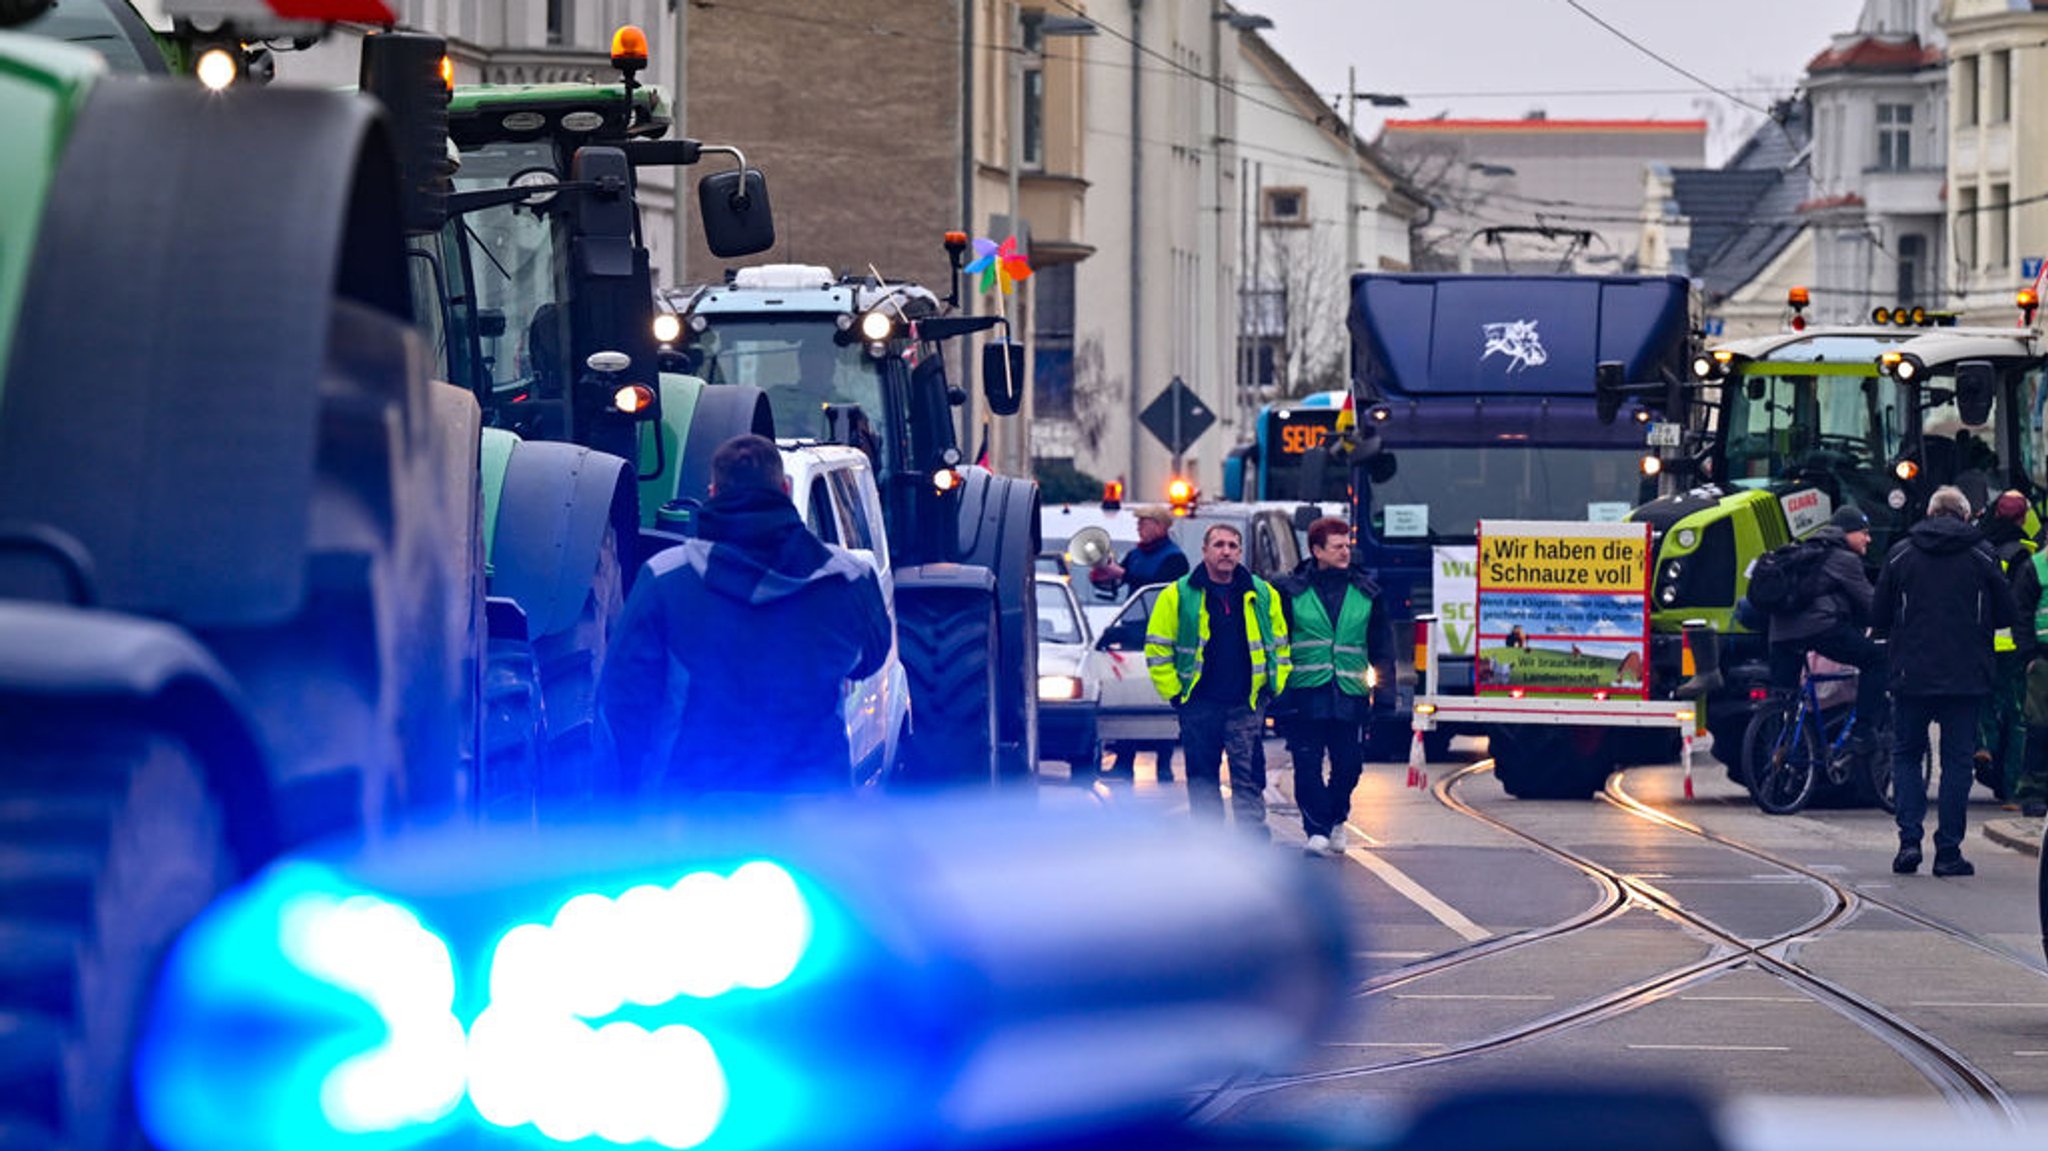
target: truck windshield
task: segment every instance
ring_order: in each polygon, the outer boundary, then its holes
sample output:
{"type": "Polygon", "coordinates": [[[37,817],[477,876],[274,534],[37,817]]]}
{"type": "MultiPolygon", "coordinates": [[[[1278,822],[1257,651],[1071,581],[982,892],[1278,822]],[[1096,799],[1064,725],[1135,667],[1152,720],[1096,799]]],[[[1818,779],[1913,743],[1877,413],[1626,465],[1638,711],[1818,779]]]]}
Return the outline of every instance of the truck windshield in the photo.
{"type": "Polygon", "coordinates": [[[1640,447],[1546,447],[1505,443],[1487,446],[1403,446],[1396,451],[1397,473],[1390,481],[1370,484],[1372,535],[1389,544],[1472,543],[1475,539],[1480,518],[1511,519],[1619,521],[1631,507],[1651,497],[1638,470],[1640,447]]]}
{"type": "Polygon", "coordinates": [[[841,343],[832,317],[787,318],[711,318],[710,326],[696,335],[692,345],[697,361],[692,370],[711,384],[748,384],[761,388],[769,399],[778,435],[833,439],[826,418],[826,405],[858,405],[872,426],[886,420],[880,370],[858,341],[841,343]]]}
{"type": "MultiPolygon", "coordinates": [[[[553,203],[536,207],[518,204],[480,210],[450,221],[443,239],[448,253],[466,250],[467,260],[446,260],[457,325],[472,325],[479,338],[482,363],[476,367],[495,392],[535,385],[546,395],[562,387],[571,375],[567,317],[553,302],[567,297],[564,250],[549,217],[553,203]]],[[[496,143],[464,153],[454,187],[459,191],[503,188],[523,171],[554,170],[553,146],[544,142],[496,143]]]]}

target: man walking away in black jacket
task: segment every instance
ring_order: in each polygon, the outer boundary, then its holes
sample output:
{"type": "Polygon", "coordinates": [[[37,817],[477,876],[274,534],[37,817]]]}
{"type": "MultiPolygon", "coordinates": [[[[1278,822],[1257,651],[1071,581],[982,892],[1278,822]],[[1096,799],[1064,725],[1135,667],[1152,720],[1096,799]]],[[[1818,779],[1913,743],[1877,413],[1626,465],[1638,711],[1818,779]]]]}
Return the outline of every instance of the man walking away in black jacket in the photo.
{"type": "Polygon", "coordinates": [[[1944,485],[1929,500],[1928,515],[1894,546],[1879,578],[1872,610],[1872,627],[1889,634],[1893,651],[1891,682],[1894,701],[1893,775],[1900,846],[1892,864],[1894,873],[1910,874],[1919,868],[1927,796],[1917,768],[1928,752],[1928,723],[1940,726],[1940,765],[1934,875],[1967,877],[1975,869],[1962,855],[1978,708],[1993,686],[1993,632],[2015,623],[2016,613],[2010,590],[1996,563],[1980,545],[1982,534],[1969,522],[1972,508],[1959,488],[1944,485]]]}
{"type": "Polygon", "coordinates": [[[1863,560],[1871,541],[1871,522],[1861,510],[1845,506],[1809,539],[1829,548],[1822,562],[1821,587],[1814,599],[1796,612],[1771,615],[1769,622],[1769,651],[1773,686],[1787,693],[1796,692],[1809,650],[1858,669],[1857,714],[1850,746],[1863,755],[1882,754],[1872,738],[1884,709],[1886,674],[1886,651],[1864,634],[1870,619],[1873,591],[1863,560]]]}
{"type": "Polygon", "coordinates": [[[843,705],[845,683],[879,671],[892,648],[892,628],[874,567],[851,553],[824,543],[808,530],[790,498],[779,449],[763,436],[744,435],[725,442],[712,458],[712,495],[699,515],[699,537],[657,555],[644,566],[624,606],[598,691],[601,716],[616,750],[628,793],[827,793],[850,790],[853,776],[843,705]]]}

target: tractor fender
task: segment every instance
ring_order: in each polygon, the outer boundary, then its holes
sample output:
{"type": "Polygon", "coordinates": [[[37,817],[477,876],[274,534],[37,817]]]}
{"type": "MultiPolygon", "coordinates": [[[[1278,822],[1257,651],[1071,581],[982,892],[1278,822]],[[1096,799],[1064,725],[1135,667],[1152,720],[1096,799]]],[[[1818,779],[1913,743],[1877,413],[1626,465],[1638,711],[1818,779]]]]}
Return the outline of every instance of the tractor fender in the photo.
{"type": "MultiPolygon", "coordinates": [[[[520,441],[505,454],[502,472],[495,473],[496,487],[486,486],[490,583],[491,596],[512,598],[527,615],[530,633],[536,639],[574,625],[582,612],[607,527],[616,530],[618,547],[630,553],[637,535],[632,469],[624,459],[577,445],[545,441],[520,441]]],[[[621,554],[621,564],[630,579],[636,564],[633,555],[621,554]]],[[[488,486],[496,469],[487,465],[484,474],[488,486]]]]}
{"type": "Polygon", "coordinates": [[[260,739],[241,692],[224,669],[193,636],[174,625],[114,612],[44,603],[0,602],[0,717],[17,708],[41,710],[63,706],[83,706],[94,723],[125,713],[146,725],[174,733],[199,755],[228,810],[224,828],[238,860],[253,872],[283,847],[275,781],[269,777],[260,739]]]}
{"type": "Polygon", "coordinates": [[[73,123],[33,246],[0,399],[0,518],[43,522],[79,540],[101,572],[104,601],[112,608],[174,618],[199,628],[262,625],[289,619],[304,602],[330,316],[337,296],[405,322],[412,317],[393,155],[373,104],[353,95],[302,88],[221,93],[110,76],[96,83],[73,123]],[[77,412],[81,386],[96,396],[91,419],[77,412]]]}

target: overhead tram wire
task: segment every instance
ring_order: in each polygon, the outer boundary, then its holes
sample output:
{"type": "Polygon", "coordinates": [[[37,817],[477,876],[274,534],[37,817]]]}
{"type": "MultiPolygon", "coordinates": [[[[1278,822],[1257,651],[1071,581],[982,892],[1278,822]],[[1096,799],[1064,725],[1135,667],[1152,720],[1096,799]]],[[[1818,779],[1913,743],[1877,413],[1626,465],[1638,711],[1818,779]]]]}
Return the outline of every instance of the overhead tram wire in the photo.
{"type": "Polygon", "coordinates": [[[1770,116],[1771,110],[1753,103],[1687,69],[1652,49],[1593,12],[1579,0],[1562,0],[1571,8],[1648,57],[1674,72],[1742,107],[1770,116]]]}

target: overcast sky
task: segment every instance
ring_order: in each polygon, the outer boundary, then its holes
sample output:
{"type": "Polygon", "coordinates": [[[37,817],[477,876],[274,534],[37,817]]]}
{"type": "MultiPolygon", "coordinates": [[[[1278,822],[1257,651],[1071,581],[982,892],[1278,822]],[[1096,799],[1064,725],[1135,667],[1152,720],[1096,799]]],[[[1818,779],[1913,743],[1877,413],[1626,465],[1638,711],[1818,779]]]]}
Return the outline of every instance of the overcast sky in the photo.
{"type": "MultiPolygon", "coordinates": [[[[1359,106],[1359,132],[1369,140],[1377,134],[1380,117],[1516,118],[1540,107],[1552,117],[1707,119],[1713,127],[1709,160],[1718,163],[1761,114],[1686,78],[1615,36],[1563,0],[1234,0],[1240,11],[1268,16],[1275,25],[1263,33],[1310,82],[1333,98],[1344,89],[1347,67],[1356,66],[1359,91],[1405,94],[1412,107],[1390,111],[1359,106]]],[[[1759,108],[1793,91],[1808,61],[1826,46],[1832,33],[1852,30],[1863,0],[1578,0],[1584,7],[1669,61],[1759,108]]]]}

